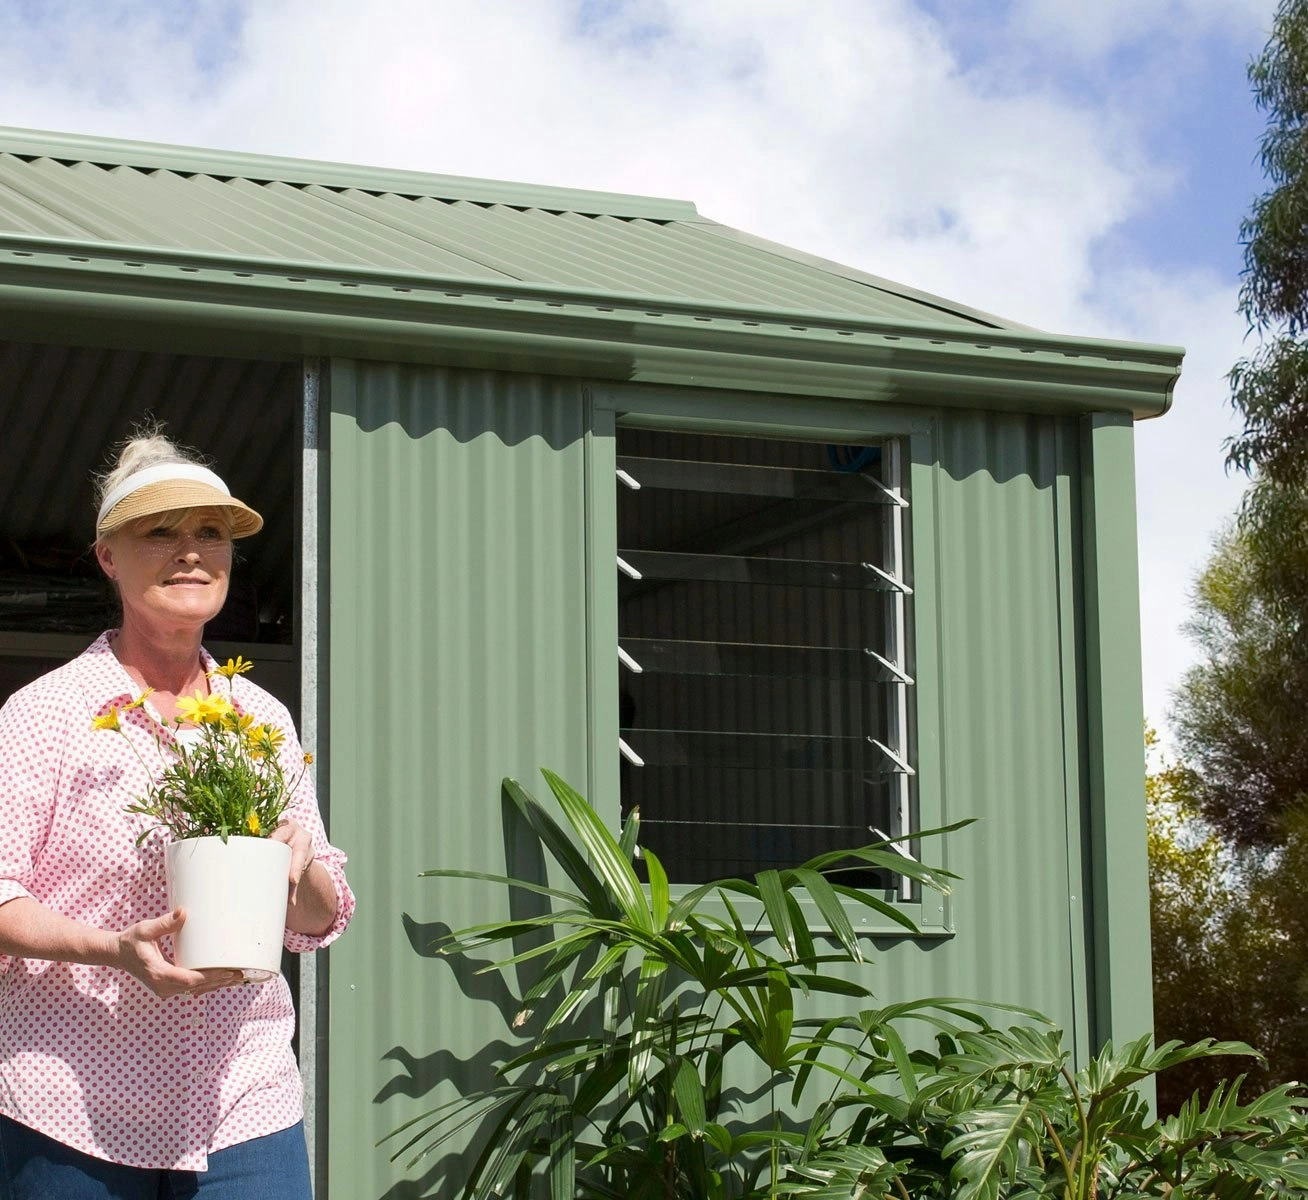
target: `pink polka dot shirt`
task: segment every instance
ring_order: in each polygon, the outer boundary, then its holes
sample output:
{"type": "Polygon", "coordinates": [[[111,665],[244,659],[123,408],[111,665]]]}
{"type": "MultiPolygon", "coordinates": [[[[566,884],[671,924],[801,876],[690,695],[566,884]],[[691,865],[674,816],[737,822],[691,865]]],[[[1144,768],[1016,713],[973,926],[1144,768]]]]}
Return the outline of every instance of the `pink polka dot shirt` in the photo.
{"type": "MultiPolygon", "coordinates": [[[[302,1088],[291,1046],[294,1017],[289,987],[281,975],[265,983],[161,1000],[121,969],[0,956],[0,1113],[91,1156],[134,1167],[205,1170],[210,1152],[290,1127],[302,1117],[302,1088]]],[[[155,829],[137,846],[149,820],[124,810],[151,782],[131,746],[118,734],[92,728],[92,718],[139,695],[102,635],[83,655],[15,693],[0,711],[0,904],[27,895],[70,918],[113,932],[167,911],[164,870],[165,832],[155,829]]],[[[296,953],[325,947],[346,928],[355,904],[343,873],[344,855],[328,843],[307,772],[287,814],[312,833],[317,861],[331,874],[339,901],[333,925],[321,938],[286,932],[285,946],[296,953]]],[[[281,752],[290,779],[301,771],[302,753],[286,708],[245,677],[211,677],[211,690],[227,695],[238,709],[287,733],[281,752]]],[[[119,719],[145,763],[161,762],[154,734],[159,727],[147,706],[122,713],[119,719]]]]}

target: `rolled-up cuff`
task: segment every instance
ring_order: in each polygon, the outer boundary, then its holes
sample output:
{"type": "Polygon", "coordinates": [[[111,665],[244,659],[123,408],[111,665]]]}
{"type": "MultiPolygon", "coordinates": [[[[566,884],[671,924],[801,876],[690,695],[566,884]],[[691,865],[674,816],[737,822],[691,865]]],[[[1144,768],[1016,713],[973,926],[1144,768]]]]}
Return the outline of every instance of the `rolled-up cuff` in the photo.
{"type": "Polygon", "coordinates": [[[12,879],[0,879],[0,906],[13,899],[23,897],[34,898],[29,890],[23,885],[12,879]]]}
{"type": "MultiPolygon", "coordinates": [[[[11,879],[0,879],[0,906],[16,898],[34,898],[29,890],[21,884],[11,879]]],[[[8,971],[12,961],[12,956],[0,954],[0,976],[8,971]]]]}
{"type": "Polygon", "coordinates": [[[303,934],[287,929],[284,934],[284,946],[289,952],[296,953],[312,952],[326,947],[343,933],[352,918],[356,903],[355,898],[346,880],[344,872],[344,856],[339,860],[332,858],[319,858],[314,860],[327,871],[333,883],[337,898],[336,912],[332,923],[326,932],[320,935],[303,934]]]}

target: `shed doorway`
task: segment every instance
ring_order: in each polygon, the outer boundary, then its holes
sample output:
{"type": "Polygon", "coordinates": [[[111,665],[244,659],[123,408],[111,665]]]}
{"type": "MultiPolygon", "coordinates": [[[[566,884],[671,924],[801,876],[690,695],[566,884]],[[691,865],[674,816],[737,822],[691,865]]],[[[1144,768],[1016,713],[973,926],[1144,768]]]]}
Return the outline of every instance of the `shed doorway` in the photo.
{"type": "Polygon", "coordinates": [[[266,516],[260,535],[238,544],[228,603],[206,632],[206,645],[219,658],[239,652],[256,661],[257,681],[299,714],[297,643],[299,580],[301,373],[299,363],[255,361],[0,341],[0,702],[29,680],[76,655],[116,618],[113,597],[90,551],[94,535],[92,473],[103,466],[108,450],[145,422],[158,419],[172,438],[205,453],[238,494],[266,516]]]}
{"type": "MultiPolygon", "coordinates": [[[[234,359],[0,340],[0,704],[27,682],[75,657],[116,620],[116,604],[93,556],[94,516],[92,473],[101,469],[110,450],[145,422],[161,421],[169,437],[206,455],[238,495],[266,517],[259,535],[236,544],[228,602],[206,631],[205,645],[220,661],[240,653],[255,663],[255,680],[287,705],[304,734],[301,690],[304,370],[301,362],[234,359]]],[[[283,957],[283,970],[302,1014],[301,984],[313,989],[312,968],[302,973],[297,955],[283,957]]]]}

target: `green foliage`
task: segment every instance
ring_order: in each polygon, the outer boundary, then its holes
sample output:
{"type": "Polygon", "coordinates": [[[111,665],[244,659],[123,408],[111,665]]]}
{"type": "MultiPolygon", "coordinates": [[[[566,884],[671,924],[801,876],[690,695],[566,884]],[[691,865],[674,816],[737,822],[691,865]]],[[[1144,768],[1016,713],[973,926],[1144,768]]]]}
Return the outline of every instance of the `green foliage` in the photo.
{"type": "Polygon", "coordinates": [[[1261,146],[1261,164],[1272,187],[1255,202],[1241,229],[1246,267],[1240,305],[1251,326],[1271,336],[1253,356],[1237,365],[1232,374],[1234,404],[1245,420],[1244,432],[1229,445],[1230,463],[1285,485],[1300,486],[1308,479],[1308,352],[1301,339],[1308,321],[1308,0],[1280,0],[1267,46],[1249,70],[1256,101],[1268,118],[1261,146]]]}
{"type": "MultiPolygon", "coordinates": [[[[1283,817],[1277,827],[1283,844],[1273,852],[1240,848],[1225,842],[1199,812],[1196,774],[1185,766],[1160,760],[1152,731],[1145,731],[1151,766],[1147,779],[1155,1028],[1157,1037],[1192,1041],[1207,1035],[1253,1044],[1265,1057],[1248,1068],[1249,1082],[1257,1088],[1308,1077],[1308,904],[1302,898],[1302,881],[1308,868],[1308,818],[1301,810],[1283,817]]],[[[1206,1059],[1171,1070],[1158,1081],[1159,1110],[1174,1113],[1195,1090],[1211,1091],[1231,1072],[1231,1063],[1206,1059]]]]}
{"type": "Polygon", "coordinates": [[[1256,103],[1269,120],[1261,144],[1261,165],[1273,188],[1256,201],[1241,230],[1246,249],[1247,276],[1241,302],[1250,318],[1264,324],[1283,321],[1290,333],[1296,335],[1308,325],[1308,210],[1300,187],[1308,174],[1308,4],[1303,0],[1280,0],[1270,36],[1262,54],[1250,65],[1249,74],[1256,103]]]}
{"type": "Polygon", "coordinates": [[[1302,623],[1308,612],[1305,582],[1295,574],[1299,566],[1308,571],[1308,554],[1299,538],[1308,532],[1308,492],[1294,495],[1264,487],[1259,512],[1274,514],[1268,524],[1236,526],[1220,538],[1195,588],[1193,617],[1186,628],[1197,643],[1201,661],[1183,677],[1177,696],[1173,725],[1184,760],[1195,774],[1191,792],[1207,820],[1234,845],[1272,848],[1283,842],[1282,819],[1308,797],[1308,711],[1302,698],[1308,694],[1308,637],[1302,623]]]}
{"type": "Polygon", "coordinates": [[[937,997],[871,1008],[867,989],[836,970],[864,961],[843,904],[896,914],[883,897],[834,883],[822,872],[849,858],[912,874],[924,887],[947,888],[948,873],[906,862],[881,844],[747,879],[720,880],[673,897],[654,856],[646,852],[650,883],[642,886],[631,862],[638,832],[634,817],[615,840],[587,803],[559,777],[545,772],[567,829],[518,784],[506,780],[506,793],[568,880],[565,886],[455,869],[427,872],[433,876],[487,881],[552,900],[552,910],[533,917],[482,924],[450,935],[438,949],[454,956],[500,947],[509,951],[485,971],[532,962],[539,968],[513,1024],[525,1033],[522,1051],[500,1066],[502,1085],[452,1100],[415,1117],[391,1135],[409,1166],[474,1126],[480,1147],[464,1192],[467,1197],[528,1196],[545,1189],[554,1200],[760,1200],[764,1197],[984,1199],[1048,1196],[1071,1200],[1137,1195],[1308,1196],[1302,1159],[1307,1101],[1285,1089],[1249,1101],[1231,1084],[1165,1122],[1153,1119],[1133,1085],[1157,1073],[1217,1055],[1250,1054],[1244,1045],[1133,1042],[1073,1073],[1059,1035],[1032,1012],[1008,1008],[1034,1023],[1001,1031],[987,1017],[1005,1009],[937,997]],[[732,1094],[742,1080],[764,1083],[765,1115],[748,1118],[732,1094]]]}

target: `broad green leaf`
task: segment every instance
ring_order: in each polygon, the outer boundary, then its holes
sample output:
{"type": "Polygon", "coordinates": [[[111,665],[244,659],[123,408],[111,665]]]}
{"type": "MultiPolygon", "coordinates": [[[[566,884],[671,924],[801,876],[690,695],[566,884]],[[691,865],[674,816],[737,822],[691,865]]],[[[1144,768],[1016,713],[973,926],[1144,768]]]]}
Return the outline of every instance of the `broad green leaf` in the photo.
{"type": "Polygon", "coordinates": [[[697,1138],[704,1136],[707,1122],[704,1091],[697,1069],[690,1059],[682,1058],[679,1063],[673,1079],[673,1090],[678,1110],[691,1135],[697,1138]]]}
{"type": "Polygon", "coordinates": [[[622,825],[619,841],[620,850],[629,862],[635,857],[639,836],[640,823],[639,808],[635,807],[628,814],[622,825]]]}
{"type": "Polygon", "coordinates": [[[580,1116],[588,1117],[622,1083],[626,1075],[626,1061],[620,1057],[616,1056],[609,1060],[601,1062],[583,1076],[575,1097],[575,1109],[580,1116]]]}
{"type": "Polygon", "coordinates": [[[565,944],[557,948],[554,956],[545,966],[540,977],[526,992],[522,998],[524,1007],[531,1008],[561,981],[568,968],[593,945],[592,939],[584,933],[573,935],[565,940],[565,944]]]}
{"type": "Polygon", "coordinates": [[[573,1200],[576,1188],[575,1136],[572,1110],[565,1097],[559,1096],[560,1102],[552,1109],[550,1127],[550,1141],[548,1151],[550,1190],[551,1200],[573,1200]]]}
{"type": "Polygon", "coordinates": [[[806,963],[813,961],[817,956],[815,943],[803,907],[798,898],[791,890],[787,889],[785,893],[785,899],[796,949],[795,958],[806,963]]]}
{"type": "Polygon", "coordinates": [[[637,988],[635,1008],[632,1021],[631,1052],[628,1068],[628,1090],[635,1094],[646,1075],[656,1042],[662,1032],[659,1015],[663,999],[667,968],[665,963],[650,956],[642,962],[637,988]]]}
{"type": "Polygon", "coordinates": [[[532,795],[515,780],[506,777],[502,783],[503,788],[529,825],[583,895],[591,911],[597,915],[610,916],[615,914],[615,905],[601,882],[575,844],[532,795]]]}
{"type": "Polygon", "coordinates": [[[794,1017],[793,998],[790,981],[785,971],[778,966],[769,969],[766,998],[763,1013],[764,1020],[759,1035],[757,1049],[767,1065],[774,1071],[784,1070],[789,1064],[790,1036],[794,1017]]]}
{"type": "Polygon", "coordinates": [[[775,870],[765,870],[757,873],[756,882],[758,891],[763,903],[769,926],[768,931],[778,942],[793,962],[797,956],[797,949],[787,904],[779,873],[775,870]]]}
{"type": "Polygon", "coordinates": [[[543,1037],[572,1015],[580,1004],[597,988],[604,974],[614,962],[621,961],[626,955],[626,948],[620,946],[607,951],[574,988],[565,997],[548,1019],[539,1036],[543,1037]]]}
{"type": "Polygon", "coordinates": [[[900,1081],[906,1098],[911,1102],[917,1095],[916,1071],[910,1058],[907,1048],[897,1032],[889,1025],[883,1025],[878,1032],[885,1039],[897,1068],[900,1081]]]}
{"type": "Polygon", "coordinates": [[[705,1136],[723,1155],[729,1155],[732,1150],[732,1137],[728,1130],[720,1124],[707,1122],[704,1129],[705,1136]]]}
{"type": "Polygon", "coordinates": [[[498,874],[474,871],[442,868],[420,871],[418,878],[459,878],[501,884],[512,890],[522,890],[542,895],[552,896],[566,901],[571,905],[584,907],[585,901],[582,896],[517,878],[498,874]]]}
{"type": "Polygon", "coordinates": [[[852,958],[858,962],[863,961],[863,956],[853,927],[838,896],[828,880],[818,871],[807,868],[800,868],[789,873],[811,896],[831,931],[852,958]]]}
{"type": "Polygon", "coordinates": [[[993,1103],[985,1108],[974,1109],[955,1119],[964,1129],[945,1145],[943,1152],[947,1158],[955,1158],[951,1174],[957,1185],[951,1196],[955,1200],[997,1200],[1004,1194],[1005,1184],[1016,1181],[1023,1139],[1031,1134],[1031,1121],[1039,1119],[1033,1100],[1022,1100],[1011,1103],[993,1103]]]}
{"type": "Polygon", "coordinates": [[[652,915],[652,926],[658,932],[666,927],[670,903],[670,892],[667,874],[658,858],[652,851],[645,849],[643,858],[648,872],[652,915]]]}
{"type": "Polygon", "coordinates": [[[542,768],[542,773],[570,824],[583,843],[596,870],[616,900],[628,920],[647,931],[653,931],[655,927],[643,887],[630,862],[604,823],[580,794],[552,771],[542,768]]]}
{"type": "Polygon", "coordinates": [[[832,887],[837,896],[842,896],[854,903],[870,909],[912,933],[920,932],[915,922],[895,904],[884,900],[880,896],[841,884],[833,883],[832,887]]]}

